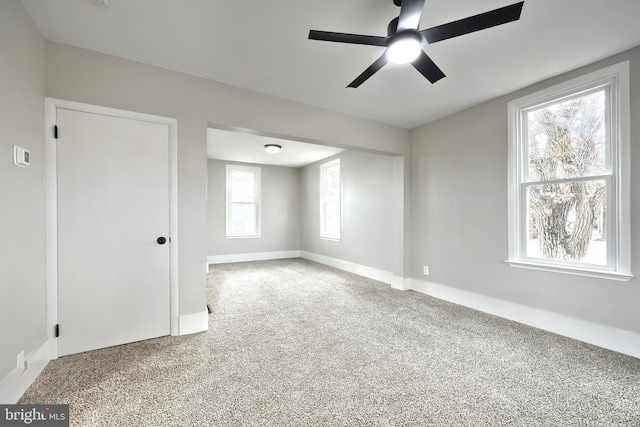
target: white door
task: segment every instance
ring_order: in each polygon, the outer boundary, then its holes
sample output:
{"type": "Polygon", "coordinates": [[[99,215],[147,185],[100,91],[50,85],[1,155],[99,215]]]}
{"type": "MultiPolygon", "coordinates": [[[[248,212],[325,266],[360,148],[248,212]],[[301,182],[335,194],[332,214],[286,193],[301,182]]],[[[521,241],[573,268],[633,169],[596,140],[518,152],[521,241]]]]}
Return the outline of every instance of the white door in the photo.
{"type": "Polygon", "coordinates": [[[59,332],[58,347],[60,356],[162,336],[170,334],[169,166],[168,154],[169,129],[168,125],[57,108],[58,265],[58,314],[59,332]]]}

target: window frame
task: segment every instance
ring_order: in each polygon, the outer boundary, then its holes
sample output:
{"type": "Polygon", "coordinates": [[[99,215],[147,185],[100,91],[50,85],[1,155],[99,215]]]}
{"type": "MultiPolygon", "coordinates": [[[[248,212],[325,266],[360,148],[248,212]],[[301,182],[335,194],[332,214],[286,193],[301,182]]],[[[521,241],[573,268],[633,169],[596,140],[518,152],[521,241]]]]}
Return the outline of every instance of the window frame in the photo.
{"type": "MultiPolygon", "coordinates": [[[[584,75],[511,101],[508,105],[508,257],[506,261],[510,266],[625,281],[631,279],[630,226],[630,109],[629,61],[625,61],[584,75]],[[595,92],[603,88],[607,88],[605,99],[608,103],[609,113],[605,120],[609,128],[609,142],[606,149],[608,171],[599,178],[607,179],[607,211],[608,215],[607,266],[526,257],[526,250],[528,225],[527,190],[532,183],[528,178],[527,128],[526,114],[530,111],[595,92]]],[[[596,179],[595,175],[576,179],[582,181],[596,179]]],[[[560,183],[577,180],[571,178],[556,180],[560,183]]]]}
{"type": "Polygon", "coordinates": [[[319,199],[320,227],[319,237],[324,240],[341,241],[342,211],[342,174],[340,157],[332,160],[322,163],[319,166],[320,195],[319,199]],[[339,216],[338,235],[336,236],[330,235],[327,231],[327,212],[326,205],[331,202],[325,201],[326,189],[326,170],[338,166],[339,176],[338,201],[337,199],[339,216]]]}
{"type": "Polygon", "coordinates": [[[226,164],[226,231],[225,238],[261,238],[261,167],[231,164],[226,164]],[[253,190],[254,202],[249,204],[255,205],[255,211],[256,215],[255,222],[255,233],[233,233],[232,228],[232,205],[237,202],[232,202],[232,175],[234,171],[251,172],[254,174],[253,190]]]}

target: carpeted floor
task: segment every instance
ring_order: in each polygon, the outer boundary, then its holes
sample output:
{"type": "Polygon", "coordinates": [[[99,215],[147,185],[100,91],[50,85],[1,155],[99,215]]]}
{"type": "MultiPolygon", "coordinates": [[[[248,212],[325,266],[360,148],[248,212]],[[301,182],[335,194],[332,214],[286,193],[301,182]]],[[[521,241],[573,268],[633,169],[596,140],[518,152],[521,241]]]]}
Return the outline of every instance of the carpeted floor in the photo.
{"type": "Polygon", "coordinates": [[[208,332],[189,336],[162,338],[60,358],[50,363],[19,403],[70,403],[72,425],[88,426],[640,426],[640,360],[461,307],[416,293],[393,290],[387,285],[301,259],[214,265],[208,278],[208,301],[213,307],[208,332]]]}

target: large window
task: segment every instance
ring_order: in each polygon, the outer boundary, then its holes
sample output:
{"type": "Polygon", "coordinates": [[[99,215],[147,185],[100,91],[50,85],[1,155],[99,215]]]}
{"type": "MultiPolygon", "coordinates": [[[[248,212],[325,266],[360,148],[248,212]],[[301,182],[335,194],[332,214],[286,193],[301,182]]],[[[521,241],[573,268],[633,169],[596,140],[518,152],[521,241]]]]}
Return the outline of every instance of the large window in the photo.
{"type": "Polygon", "coordinates": [[[336,159],[320,165],[320,238],[339,240],[341,235],[340,233],[341,225],[341,190],[340,167],[340,159],[336,159]]]}
{"type": "Polygon", "coordinates": [[[627,280],[630,276],[629,197],[629,103],[628,64],[624,63],[588,75],[511,102],[509,106],[510,139],[509,146],[510,175],[509,200],[509,263],[518,266],[627,280]]]}
{"type": "Polygon", "coordinates": [[[226,165],[226,204],[227,208],[226,217],[226,237],[260,237],[260,201],[261,169],[257,167],[234,165],[226,165]]]}

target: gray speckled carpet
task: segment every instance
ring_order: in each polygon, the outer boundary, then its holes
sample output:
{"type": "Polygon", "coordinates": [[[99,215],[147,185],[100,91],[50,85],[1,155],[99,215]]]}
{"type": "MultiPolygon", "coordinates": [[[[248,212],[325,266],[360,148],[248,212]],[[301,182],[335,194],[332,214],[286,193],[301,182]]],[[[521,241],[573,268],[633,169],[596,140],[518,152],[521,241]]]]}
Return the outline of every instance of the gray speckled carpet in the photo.
{"type": "Polygon", "coordinates": [[[640,360],[461,307],[416,293],[393,290],[387,285],[301,259],[215,265],[209,271],[208,301],[213,307],[208,332],[184,337],[167,337],[60,358],[50,363],[19,403],[70,403],[73,426],[556,426],[640,426],[640,360]]]}

